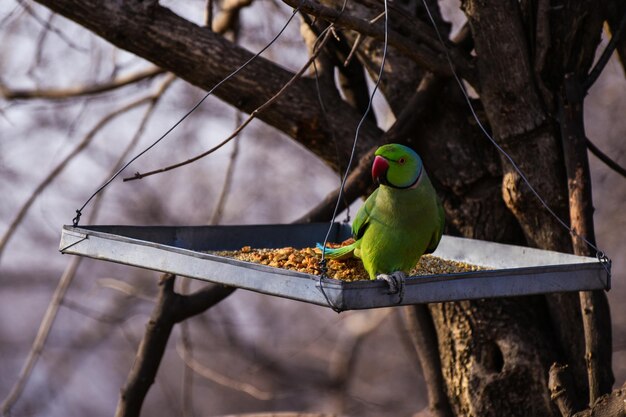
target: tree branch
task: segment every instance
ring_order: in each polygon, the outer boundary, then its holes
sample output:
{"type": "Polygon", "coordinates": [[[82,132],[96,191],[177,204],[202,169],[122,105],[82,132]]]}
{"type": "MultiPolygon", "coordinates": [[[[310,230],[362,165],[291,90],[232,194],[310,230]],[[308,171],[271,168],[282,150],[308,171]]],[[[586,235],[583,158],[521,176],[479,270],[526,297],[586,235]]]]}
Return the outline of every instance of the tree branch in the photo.
{"type": "Polygon", "coordinates": [[[330,38],[331,31],[329,29],[324,38],[320,43],[317,50],[302,67],[286,84],[281,87],[279,91],[275,94],[267,101],[250,113],[249,117],[242,123],[225,139],[217,145],[206,151],[194,157],[178,163],[159,169],[143,173],[136,172],[133,176],[124,178],[124,181],[129,181],[141,179],[153,175],[169,171],[194,162],[215,152],[239,135],[252,120],[259,116],[274,103],[297,81],[313,62],[318,54],[322,49],[324,45],[330,38]]]}
{"type": "Polygon", "coordinates": [[[620,41],[625,37],[624,35],[626,31],[626,8],[618,25],[613,30],[612,37],[593,68],[583,83],[582,87],[586,93],[597,80],[605,67],[620,41]]]}
{"type": "Polygon", "coordinates": [[[64,170],[67,165],[87,147],[98,133],[109,123],[117,117],[136,107],[150,102],[153,97],[150,96],[141,98],[113,111],[100,120],[87,134],[83,139],[39,184],[32,192],[26,202],[22,205],[4,233],[0,239],[0,259],[10,239],[23,220],[32,205],[37,198],[60,173],[64,170]]]}
{"type": "Polygon", "coordinates": [[[39,99],[60,100],[69,99],[108,92],[117,89],[145,80],[154,78],[166,72],[160,68],[150,68],[139,72],[121,77],[106,83],[63,89],[37,90],[12,89],[0,84],[0,96],[8,100],[18,100],[39,99]]]}
{"type": "MultiPolygon", "coordinates": [[[[609,28],[612,33],[612,39],[615,38],[615,35],[621,25],[620,20],[624,21],[622,17],[626,16],[626,3],[620,0],[608,0],[602,3],[606,6],[604,18],[608,21],[609,28]]],[[[621,36],[621,38],[616,40],[616,49],[622,65],[622,68],[626,76],[626,36],[621,36]]]]}
{"type": "MultiPolygon", "coordinates": [[[[239,16],[241,9],[242,9],[251,5],[253,0],[227,0],[223,2],[221,13],[211,20],[211,28],[216,33],[223,34],[230,30],[236,30],[235,28],[239,23],[239,16]]],[[[207,23],[209,20],[209,7],[207,4],[207,23]]]]}
{"type": "Polygon", "coordinates": [[[171,274],[164,274],[160,283],[161,289],[158,299],[137,352],[136,358],[125,385],[122,389],[116,411],[116,417],[138,417],[146,395],[151,385],[153,384],[171,332],[175,324],[192,316],[203,312],[221,301],[232,293],[236,288],[215,284],[211,284],[190,295],[181,295],[174,292],[174,286],[175,276],[171,274]]]}
{"type": "Polygon", "coordinates": [[[444,379],[441,370],[441,363],[439,357],[439,352],[436,333],[430,312],[427,305],[414,305],[412,306],[403,307],[402,311],[405,325],[413,346],[417,354],[422,370],[427,389],[429,406],[429,410],[433,417],[454,417],[447,397],[444,379]]]}
{"type": "Polygon", "coordinates": [[[557,405],[562,417],[626,417],[626,383],[619,389],[613,391],[609,394],[602,396],[586,409],[582,409],[582,405],[577,397],[571,394],[574,390],[572,378],[569,373],[566,365],[561,365],[554,363],[550,369],[549,374],[549,389],[551,394],[551,398],[557,405]]]}
{"type": "MultiPolygon", "coordinates": [[[[69,262],[58,283],[30,351],[16,382],[2,404],[1,409],[3,415],[9,414],[12,407],[21,395],[32,372],[44,348],[47,339],[58,313],[60,307],[81,263],[83,258],[74,257],[69,262]]],[[[113,173],[117,170],[139,140],[154,109],[164,92],[174,80],[173,75],[162,84],[160,89],[152,96],[149,107],[146,111],[132,139],[119,157],[113,168],[113,173]]],[[[97,218],[103,193],[94,202],[93,210],[90,215],[90,223],[97,218]]],[[[13,225],[13,229],[17,226],[30,206],[29,204],[23,207],[17,217],[19,221],[13,225]]],[[[56,176],[53,172],[49,176],[48,184],[56,176]]],[[[67,164],[67,160],[58,166],[63,167],[67,164]]],[[[33,198],[38,195],[41,191],[33,193],[33,198]]],[[[115,110],[112,114],[119,114],[115,110]]],[[[107,119],[106,115],[103,120],[107,119]]],[[[6,244],[7,240],[2,243],[6,244]]],[[[8,233],[12,233],[10,229],[8,233]]]]}
{"type": "MultiPolygon", "coordinates": [[[[144,2],[137,0],[114,2],[99,0],[37,0],[42,4],[85,27],[117,46],[137,55],[207,91],[253,56],[250,52],[225,39],[221,36],[182,18],[156,2],[144,2]]],[[[339,137],[353,137],[360,116],[348,105],[332,95],[328,95],[329,106],[337,110],[330,113],[326,124],[319,106],[314,81],[309,79],[300,79],[291,87],[289,92],[272,104],[259,118],[290,136],[325,161],[332,167],[336,168],[336,151],[326,144],[332,130],[339,137]]],[[[243,70],[215,91],[215,95],[245,112],[249,113],[264,103],[292,77],[293,73],[260,57],[255,59],[243,70]]],[[[358,157],[375,144],[381,133],[372,123],[367,123],[362,127],[357,152],[358,157]]],[[[347,160],[351,151],[351,144],[348,140],[338,144],[341,160],[347,160]]]]}
{"type": "Polygon", "coordinates": [[[570,395],[575,390],[571,375],[568,370],[568,366],[555,363],[550,367],[549,374],[548,387],[551,399],[557,406],[563,417],[571,417],[574,413],[583,409],[584,408],[583,403],[578,397],[570,395]]]}
{"type": "MultiPolygon", "coordinates": [[[[450,76],[452,75],[449,65],[435,37],[416,31],[412,28],[424,25],[420,22],[407,16],[401,15],[405,19],[412,21],[402,27],[403,33],[398,32],[392,28],[387,32],[389,45],[394,46],[412,59],[419,65],[428,70],[439,75],[450,76]]],[[[385,39],[384,27],[381,21],[373,23],[367,20],[356,17],[336,9],[322,5],[312,0],[282,0],[293,7],[301,7],[305,12],[345,28],[350,29],[378,40],[385,39]]],[[[453,46],[450,46],[450,52],[457,71],[474,86],[478,87],[475,71],[472,63],[464,58],[462,54],[453,46]]]]}
{"type": "Polygon", "coordinates": [[[587,147],[592,153],[594,155],[603,162],[611,169],[620,175],[626,178],[626,168],[621,166],[598,148],[593,142],[587,138],[586,143],[587,147]]]}
{"type": "MultiPolygon", "coordinates": [[[[565,166],[568,182],[570,221],[570,226],[573,231],[572,238],[574,253],[583,256],[593,256],[593,250],[587,243],[595,244],[591,185],[583,113],[583,98],[586,91],[573,74],[566,74],[559,103],[560,122],[565,166]]],[[[606,295],[601,291],[588,292],[579,292],[580,305],[585,339],[585,354],[589,391],[589,406],[593,405],[598,398],[611,390],[614,380],[611,368],[611,334],[610,315],[606,295]]]]}

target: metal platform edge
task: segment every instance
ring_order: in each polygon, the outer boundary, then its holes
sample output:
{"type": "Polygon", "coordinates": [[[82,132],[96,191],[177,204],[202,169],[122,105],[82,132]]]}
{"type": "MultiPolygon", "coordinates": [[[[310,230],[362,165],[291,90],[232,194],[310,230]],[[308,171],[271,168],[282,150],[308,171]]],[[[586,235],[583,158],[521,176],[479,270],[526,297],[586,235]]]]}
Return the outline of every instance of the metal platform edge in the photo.
{"type": "MultiPolygon", "coordinates": [[[[404,298],[400,304],[397,295],[387,293],[387,284],[377,281],[345,282],[327,278],[322,281],[324,292],[319,289],[320,281],[318,276],[220,257],[208,253],[72,226],[63,226],[60,251],[65,254],[72,254],[184,276],[225,285],[230,285],[257,292],[343,310],[363,309],[403,305],[499,297],[523,296],[544,293],[608,289],[609,273],[601,263],[592,259],[563,254],[565,261],[581,259],[578,263],[489,270],[454,274],[411,277],[407,278],[404,298]]],[[[453,238],[452,251],[455,245],[463,238],[453,238]]],[[[488,245],[509,246],[487,242],[477,241],[488,245]]]]}

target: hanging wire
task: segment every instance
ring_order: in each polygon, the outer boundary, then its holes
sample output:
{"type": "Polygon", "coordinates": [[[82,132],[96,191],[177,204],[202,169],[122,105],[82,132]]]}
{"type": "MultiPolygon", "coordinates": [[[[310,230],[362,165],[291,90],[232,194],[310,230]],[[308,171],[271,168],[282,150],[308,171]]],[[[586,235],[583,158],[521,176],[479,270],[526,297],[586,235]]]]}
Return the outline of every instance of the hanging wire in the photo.
{"type": "Polygon", "coordinates": [[[557,215],[532,185],[526,176],[513,159],[495,140],[489,133],[481,122],[477,115],[463,84],[455,69],[451,58],[442,36],[427,4],[426,0],[422,0],[425,9],[437,35],[438,39],[442,46],[447,60],[454,78],[458,85],[478,126],[484,134],[497,149],[511,164],[515,170],[542,205],[570,234],[581,239],[590,247],[596,251],[596,256],[603,265],[610,279],[610,269],[611,261],[605,253],[583,236],[580,235],[557,215]]]}
{"type": "Polygon", "coordinates": [[[323,279],[327,277],[327,261],[325,257],[326,248],[342,199],[346,182],[355,154],[360,130],[368,114],[371,110],[374,97],[379,87],[382,77],[387,56],[388,38],[388,7],[387,0],[384,0],[384,34],[383,53],[381,63],[376,82],[370,95],[367,107],[362,116],[356,128],[353,144],[349,161],[343,176],[335,207],[333,213],[327,232],[325,236],[322,248],[322,256],[319,262],[321,272],[319,280],[319,286],[326,299],[333,310],[341,311],[331,304],[323,288],[323,279]]]}
{"type": "MultiPolygon", "coordinates": [[[[329,121],[327,110],[321,93],[321,89],[319,79],[319,74],[316,62],[314,60],[312,64],[314,70],[316,91],[318,100],[322,114],[322,116],[327,125],[329,121]]],[[[334,148],[335,148],[335,156],[338,169],[340,169],[340,160],[338,144],[334,130],[332,128],[330,132],[334,148]]],[[[311,20],[309,16],[303,13],[302,18],[312,31],[315,31],[315,26],[316,20],[311,20]]],[[[344,203],[346,207],[346,217],[344,221],[346,223],[350,221],[350,208],[346,198],[344,198],[344,203]]],[[[344,12],[347,5],[347,0],[344,0],[342,5],[338,13],[338,17],[344,12]]],[[[330,24],[325,30],[329,30],[334,31],[334,24],[330,24]]],[[[314,45],[313,50],[319,42],[322,35],[319,35],[314,45]]],[[[337,38],[339,37],[335,34],[337,38]]],[[[341,180],[340,185],[341,187],[341,180]]]]}
{"type": "Polygon", "coordinates": [[[280,30],[269,43],[240,66],[216,84],[188,111],[173,125],[155,141],[139,153],[132,158],[126,163],[92,194],[80,208],[76,210],[76,216],[72,219],[73,227],[78,226],[82,213],[86,206],[90,203],[92,199],[111,183],[122,172],[135,161],[154,147],[173,131],[179,125],[189,116],[218,88],[240,72],[253,61],[259,57],[262,53],[275,43],[277,39],[281,36],[300,9],[300,4],[293,10],[292,14],[280,30]]]}
{"type": "MultiPolygon", "coordinates": [[[[325,104],[321,93],[321,89],[319,81],[319,74],[316,62],[314,60],[312,64],[314,70],[316,90],[317,96],[322,114],[322,116],[327,125],[329,120],[325,104]]],[[[340,159],[337,139],[334,130],[331,128],[331,137],[335,150],[336,161],[338,169],[340,169],[340,159]]],[[[347,223],[350,221],[350,207],[346,199],[344,197],[344,204],[346,207],[346,217],[343,221],[347,223]]],[[[339,12],[339,14],[343,13],[347,4],[347,0],[345,0],[339,12]]],[[[314,23],[305,18],[305,20],[312,30],[314,29],[313,25],[314,23]]],[[[327,29],[333,30],[333,25],[330,25],[327,29]]],[[[319,36],[317,42],[319,42],[319,36]]],[[[341,180],[340,185],[341,187],[341,180]]]]}
{"type": "MultiPolygon", "coordinates": [[[[328,117],[326,109],[321,93],[321,89],[319,83],[319,77],[317,65],[314,60],[313,65],[315,77],[315,82],[317,93],[318,99],[324,120],[328,125],[328,117]]],[[[339,152],[337,140],[334,130],[331,129],[331,137],[335,150],[336,161],[338,169],[340,169],[340,165],[339,152]]],[[[344,221],[346,223],[350,221],[350,208],[348,202],[344,197],[344,204],[346,207],[346,217],[344,221]]],[[[341,180],[340,185],[341,187],[341,180]]]]}

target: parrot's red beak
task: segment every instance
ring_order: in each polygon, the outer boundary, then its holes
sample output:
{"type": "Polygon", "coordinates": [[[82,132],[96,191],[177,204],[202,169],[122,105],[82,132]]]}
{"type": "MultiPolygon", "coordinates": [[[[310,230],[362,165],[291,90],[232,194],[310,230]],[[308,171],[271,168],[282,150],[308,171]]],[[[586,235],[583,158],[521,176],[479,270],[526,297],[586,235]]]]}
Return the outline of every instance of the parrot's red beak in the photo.
{"type": "Polygon", "coordinates": [[[389,167],[389,164],[386,159],[380,156],[376,156],[373,162],[372,169],[372,174],[373,180],[381,184],[386,183],[386,173],[389,167]]]}

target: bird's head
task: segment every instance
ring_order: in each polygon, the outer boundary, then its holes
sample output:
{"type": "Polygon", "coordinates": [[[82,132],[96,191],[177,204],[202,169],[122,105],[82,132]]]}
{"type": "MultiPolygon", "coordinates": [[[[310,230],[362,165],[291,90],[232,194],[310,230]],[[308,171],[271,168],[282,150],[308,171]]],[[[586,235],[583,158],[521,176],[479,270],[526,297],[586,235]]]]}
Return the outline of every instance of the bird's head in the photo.
{"type": "Polygon", "coordinates": [[[375,158],[372,167],[372,176],[374,180],[380,184],[400,189],[409,188],[416,184],[422,174],[423,168],[421,159],[417,153],[411,149],[403,145],[397,144],[388,144],[382,146],[375,151],[375,158]]]}

